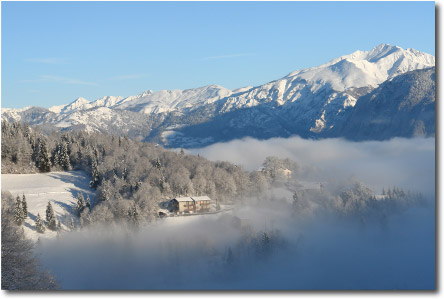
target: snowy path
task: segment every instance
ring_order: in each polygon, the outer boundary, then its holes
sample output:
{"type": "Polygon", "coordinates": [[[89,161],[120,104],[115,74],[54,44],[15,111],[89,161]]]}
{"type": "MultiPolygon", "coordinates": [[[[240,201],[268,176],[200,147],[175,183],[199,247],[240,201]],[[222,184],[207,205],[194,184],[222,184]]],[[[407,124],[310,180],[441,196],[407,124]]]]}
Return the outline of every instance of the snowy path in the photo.
{"type": "Polygon", "coordinates": [[[88,194],[93,201],[94,195],[93,190],[89,188],[89,178],[83,171],[71,171],[69,172],[53,172],[41,174],[1,174],[1,190],[8,191],[15,197],[25,195],[28,207],[28,218],[26,219],[24,227],[25,233],[31,239],[36,240],[40,237],[47,238],[55,237],[56,233],[47,229],[44,234],[37,233],[35,229],[35,221],[38,212],[44,220],[47,205],[50,200],[57,218],[62,223],[62,230],[69,230],[70,219],[73,215],[71,207],[75,205],[77,193],[82,192],[85,198],[88,194]]]}

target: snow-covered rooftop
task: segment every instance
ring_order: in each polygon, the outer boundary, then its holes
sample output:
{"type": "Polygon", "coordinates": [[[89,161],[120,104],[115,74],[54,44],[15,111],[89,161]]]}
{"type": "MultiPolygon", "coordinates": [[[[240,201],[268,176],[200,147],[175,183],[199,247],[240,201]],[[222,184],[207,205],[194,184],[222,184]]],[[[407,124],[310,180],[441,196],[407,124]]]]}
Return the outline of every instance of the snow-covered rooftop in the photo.
{"type": "Polygon", "coordinates": [[[183,202],[198,201],[211,201],[211,199],[207,196],[194,196],[192,197],[179,197],[172,199],[179,202],[183,202]]]}
{"type": "Polygon", "coordinates": [[[172,199],[175,200],[179,202],[185,202],[192,201],[194,200],[190,197],[179,197],[172,199]]]}
{"type": "Polygon", "coordinates": [[[211,201],[211,199],[207,196],[202,196],[194,197],[195,196],[191,197],[194,201],[211,201]]]}

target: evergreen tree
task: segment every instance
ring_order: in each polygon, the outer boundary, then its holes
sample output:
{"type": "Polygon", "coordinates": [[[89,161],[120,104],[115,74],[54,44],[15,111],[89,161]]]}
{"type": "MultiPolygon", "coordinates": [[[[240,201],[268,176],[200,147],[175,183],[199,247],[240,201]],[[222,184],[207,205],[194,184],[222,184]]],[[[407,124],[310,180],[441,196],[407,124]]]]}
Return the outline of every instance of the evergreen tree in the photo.
{"type": "Polygon", "coordinates": [[[262,236],[262,242],[263,246],[268,247],[270,243],[270,238],[266,232],[264,232],[262,236]]]}
{"type": "Polygon", "coordinates": [[[256,251],[259,258],[265,258],[270,254],[271,250],[271,240],[269,236],[266,232],[263,232],[263,233],[259,242],[257,245],[257,247],[256,251]]]}
{"type": "Polygon", "coordinates": [[[37,166],[40,172],[49,172],[51,167],[51,164],[45,139],[43,137],[39,138],[38,148],[37,159],[37,166]]]}
{"type": "Polygon", "coordinates": [[[31,131],[28,123],[25,123],[24,127],[24,131],[23,133],[24,137],[28,139],[28,142],[31,135],[31,131]]]}
{"type": "Polygon", "coordinates": [[[129,208],[127,215],[127,219],[131,226],[132,225],[134,227],[138,227],[139,221],[139,213],[135,204],[133,206],[129,208]]]}
{"type": "Polygon", "coordinates": [[[90,182],[90,187],[96,189],[98,186],[100,181],[99,180],[99,174],[97,160],[94,159],[92,165],[92,170],[91,175],[92,179],[90,182]]]}
{"type": "Polygon", "coordinates": [[[229,247],[226,259],[226,264],[228,265],[232,265],[234,261],[233,253],[231,247],[229,247]]]}
{"type": "Polygon", "coordinates": [[[56,219],[54,212],[54,211],[50,202],[49,201],[47,206],[46,213],[46,219],[47,227],[52,230],[56,230],[57,226],[56,219]]]}
{"type": "Polygon", "coordinates": [[[35,224],[36,228],[36,230],[40,233],[44,233],[46,229],[44,225],[43,221],[38,213],[35,224]]]}
{"type": "Polygon", "coordinates": [[[56,146],[55,150],[53,152],[53,156],[52,163],[53,161],[53,166],[58,166],[60,163],[60,157],[61,153],[60,149],[60,145],[59,142],[56,146]]]}
{"type": "Polygon", "coordinates": [[[67,171],[71,169],[70,159],[69,157],[67,143],[65,142],[63,142],[61,146],[60,161],[59,163],[64,170],[67,171]]]}
{"type": "Polygon", "coordinates": [[[14,216],[14,221],[15,221],[17,225],[22,225],[24,220],[24,216],[22,204],[22,201],[21,201],[19,196],[17,196],[16,200],[16,204],[14,216]]]}
{"type": "Polygon", "coordinates": [[[57,222],[57,231],[61,231],[61,223],[59,219],[57,222]]]}
{"type": "Polygon", "coordinates": [[[162,167],[162,165],[159,159],[160,158],[157,158],[155,166],[156,166],[156,168],[160,170],[162,167]]]}
{"type": "Polygon", "coordinates": [[[86,207],[90,209],[91,208],[90,199],[89,195],[87,195],[86,202],[86,207]]]}
{"type": "Polygon", "coordinates": [[[77,198],[76,208],[79,214],[80,215],[82,211],[83,211],[85,207],[85,203],[84,198],[82,193],[78,193],[77,198]]]}
{"type": "Polygon", "coordinates": [[[22,198],[22,202],[23,216],[25,220],[28,216],[27,204],[26,199],[24,193],[22,198]]]}

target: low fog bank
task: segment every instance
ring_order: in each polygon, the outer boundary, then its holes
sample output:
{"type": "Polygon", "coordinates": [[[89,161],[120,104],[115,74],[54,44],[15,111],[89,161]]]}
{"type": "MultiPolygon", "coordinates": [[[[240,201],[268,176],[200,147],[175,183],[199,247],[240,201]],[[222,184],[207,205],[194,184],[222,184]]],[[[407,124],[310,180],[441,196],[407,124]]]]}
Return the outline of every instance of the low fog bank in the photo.
{"type": "Polygon", "coordinates": [[[379,193],[385,188],[396,186],[404,189],[423,193],[428,196],[435,196],[435,138],[415,138],[411,139],[397,138],[387,141],[376,141],[352,142],[341,139],[308,140],[297,137],[291,138],[275,138],[267,140],[260,140],[249,138],[223,143],[214,144],[207,147],[187,150],[190,154],[198,154],[214,161],[221,160],[226,160],[244,167],[248,170],[255,170],[259,169],[267,156],[276,156],[282,159],[288,158],[301,164],[303,172],[299,175],[302,180],[337,181],[355,178],[379,193]]]}
{"type": "Polygon", "coordinates": [[[262,141],[247,139],[230,142],[190,151],[213,160],[228,160],[251,170],[259,169],[267,156],[292,159],[301,166],[294,171],[296,178],[275,182],[262,192],[233,198],[233,209],[216,214],[182,216],[157,218],[135,230],[124,221],[105,225],[86,225],[78,231],[62,233],[55,239],[38,241],[37,251],[44,266],[56,276],[63,289],[117,289],[162,290],[185,289],[201,290],[262,289],[312,290],[329,289],[407,289],[430,290],[435,288],[435,139],[394,139],[389,141],[355,143],[337,139],[315,141],[296,138],[262,141]],[[385,196],[379,195],[384,187],[385,196]]]}
{"type": "Polygon", "coordinates": [[[370,216],[343,216],[331,211],[323,211],[301,214],[295,211],[288,193],[284,190],[277,190],[262,198],[245,200],[229,212],[213,215],[172,217],[161,219],[134,232],[118,226],[88,229],[62,234],[57,239],[40,241],[37,246],[42,263],[58,278],[62,289],[282,289],[433,289],[435,285],[435,223],[433,202],[409,206],[404,209],[396,210],[382,218],[370,216]]]}

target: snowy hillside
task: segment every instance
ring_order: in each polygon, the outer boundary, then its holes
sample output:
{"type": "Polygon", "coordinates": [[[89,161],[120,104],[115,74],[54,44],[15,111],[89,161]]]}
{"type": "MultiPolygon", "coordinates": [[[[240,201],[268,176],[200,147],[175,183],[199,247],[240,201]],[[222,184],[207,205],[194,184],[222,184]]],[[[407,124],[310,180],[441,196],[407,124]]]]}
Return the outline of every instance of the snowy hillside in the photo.
{"type": "Polygon", "coordinates": [[[61,221],[62,230],[69,230],[71,216],[78,225],[77,218],[73,212],[72,207],[75,206],[77,193],[81,192],[85,198],[88,194],[93,201],[94,193],[89,187],[89,178],[85,173],[78,171],[72,171],[70,172],[56,172],[36,174],[1,174],[1,185],[2,191],[8,191],[15,197],[25,195],[28,208],[28,217],[25,221],[24,229],[26,236],[34,240],[41,238],[51,238],[56,237],[57,233],[48,229],[42,234],[37,232],[35,226],[35,222],[38,212],[44,220],[48,201],[50,201],[55,213],[57,220],[61,221]]]}
{"type": "MultiPolygon", "coordinates": [[[[295,71],[280,79],[255,87],[247,87],[231,90],[216,85],[184,90],[163,90],[156,92],[149,90],[135,96],[123,97],[107,96],[92,102],[80,97],[70,104],[52,107],[48,109],[32,107],[19,110],[9,109],[2,109],[2,119],[27,121],[33,124],[39,124],[49,129],[85,129],[91,131],[111,132],[115,134],[124,134],[144,140],[162,143],[167,146],[185,147],[206,145],[215,142],[248,136],[263,138],[296,135],[313,138],[324,137],[353,110],[359,99],[385,82],[408,72],[432,67],[436,64],[434,56],[411,49],[406,49],[386,44],[382,44],[368,51],[359,51],[337,58],[320,66],[295,71]]],[[[392,130],[390,136],[400,136],[397,132],[392,130]]]]}
{"type": "Polygon", "coordinates": [[[403,74],[385,82],[369,94],[362,97],[354,109],[350,111],[346,117],[342,120],[337,122],[336,126],[329,132],[325,132],[329,136],[343,136],[353,140],[363,140],[367,139],[380,140],[387,139],[396,132],[399,137],[413,137],[420,136],[427,137],[435,135],[435,68],[429,68],[429,69],[414,71],[403,74]]]}

